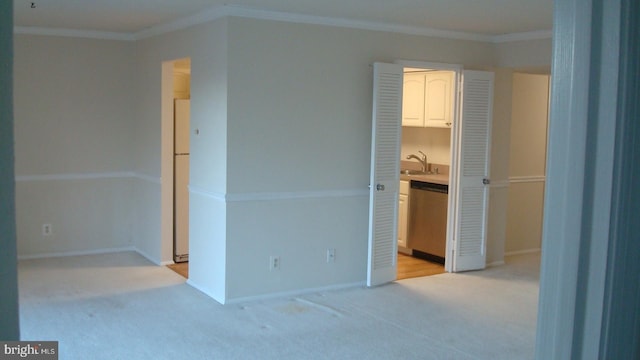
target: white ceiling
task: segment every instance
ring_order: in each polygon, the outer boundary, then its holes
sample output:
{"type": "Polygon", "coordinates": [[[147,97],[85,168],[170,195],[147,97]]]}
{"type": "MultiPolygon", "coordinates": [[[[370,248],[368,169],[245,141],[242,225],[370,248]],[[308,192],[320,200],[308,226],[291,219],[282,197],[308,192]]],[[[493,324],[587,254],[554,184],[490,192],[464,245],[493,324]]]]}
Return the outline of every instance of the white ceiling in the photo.
{"type": "Polygon", "coordinates": [[[356,22],[397,26],[419,29],[452,31],[489,36],[552,30],[553,0],[27,0],[14,0],[14,26],[96,31],[133,34],[205,12],[209,13],[230,8],[256,12],[283,13],[356,22]],[[33,1],[36,8],[30,8],[33,1]]]}

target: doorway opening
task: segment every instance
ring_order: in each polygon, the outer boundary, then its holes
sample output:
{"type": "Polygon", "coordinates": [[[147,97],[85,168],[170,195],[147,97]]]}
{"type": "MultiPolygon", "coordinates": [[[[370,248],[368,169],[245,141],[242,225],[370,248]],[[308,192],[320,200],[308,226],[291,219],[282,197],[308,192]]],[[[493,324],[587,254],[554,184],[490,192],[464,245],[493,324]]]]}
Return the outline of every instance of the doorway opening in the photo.
{"type": "Polygon", "coordinates": [[[535,253],[540,253],[542,241],[542,231],[544,192],[546,181],[547,134],[548,130],[550,89],[550,75],[547,69],[536,72],[513,72],[511,82],[511,110],[507,200],[505,243],[504,250],[505,256],[535,253]]]}
{"type": "MultiPolygon", "coordinates": [[[[501,254],[502,261],[494,261],[487,266],[504,264],[504,256],[540,253],[542,221],[542,206],[545,181],[545,166],[549,95],[549,75],[542,73],[533,74],[510,72],[508,77],[510,85],[506,87],[503,82],[502,89],[508,89],[504,96],[508,99],[510,115],[507,127],[510,144],[508,148],[509,166],[502,165],[509,177],[492,185],[498,199],[505,198],[504,203],[496,202],[496,206],[505,205],[505,219],[493,229],[504,227],[503,241],[493,241],[493,252],[501,254]]],[[[414,102],[407,107],[407,101],[411,102],[416,92],[422,97],[422,82],[417,87],[414,75],[411,84],[405,81],[403,101],[403,119],[400,169],[409,171],[410,177],[402,171],[399,196],[398,237],[398,252],[442,263],[444,255],[436,253],[444,251],[442,246],[438,249],[417,250],[410,237],[427,236],[436,236],[438,227],[423,219],[444,218],[447,225],[447,244],[451,244],[451,233],[456,230],[452,217],[457,214],[436,212],[437,196],[431,196],[429,203],[434,206],[417,206],[414,195],[417,191],[406,182],[414,182],[420,178],[414,174],[426,168],[428,173],[435,173],[434,168],[445,165],[432,160],[431,149],[421,149],[423,142],[417,133],[431,131],[442,131],[437,127],[419,126],[428,120],[422,105],[416,106],[414,102]],[[422,211],[422,215],[415,215],[415,210],[422,211]]],[[[455,130],[451,129],[448,147],[451,164],[455,162],[456,141],[455,130]]],[[[404,270],[406,258],[399,255],[397,265],[398,280],[414,275],[404,270]]],[[[424,69],[404,68],[405,80],[408,73],[422,73],[424,69]]],[[[449,194],[455,193],[456,177],[451,176],[449,194]]],[[[412,269],[416,276],[426,276],[412,269]]],[[[425,262],[425,272],[431,271],[425,262]]],[[[445,172],[456,167],[445,167],[445,172]]],[[[443,254],[452,254],[450,249],[443,254]]],[[[461,142],[466,138],[460,135],[461,142]]],[[[459,206],[467,204],[462,202],[459,206]]]]}
{"type": "Polygon", "coordinates": [[[400,165],[401,170],[399,191],[397,280],[445,273],[447,234],[449,226],[449,189],[451,185],[450,171],[452,160],[452,130],[456,115],[456,87],[457,71],[431,66],[408,66],[403,68],[403,87],[400,165]]]}
{"type": "MultiPolygon", "coordinates": [[[[427,174],[429,166],[425,154],[410,154],[408,158],[416,158],[420,164],[419,176],[432,176],[431,181],[409,180],[411,187],[423,183],[430,188],[419,189],[447,194],[447,199],[439,201],[447,204],[446,215],[446,239],[444,265],[445,271],[454,272],[484,269],[486,265],[486,255],[489,173],[494,73],[483,71],[462,70],[461,66],[410,62],[396,64],[374,63],[374,89],[369,211],[369,241],[367,265],[367,286],[374,286],[395,280],[397,275],[397,239],[398,197],[400,190],[400,143],[402,135],[402,93],[405,67],[454,72],[450,95],[451,105],[443,108],[451,114],[451,150],[449,175],[427,174]],[[464,77],[464,88],[459,82],[464,77]],[[444,181],[434,181],[438,176],[444,181]]],[[[412,176],[411,168],[402,176],[412,176]]]]}
{"type": "Polygon", "coordinates": [[[171,245],[171,262],[168,267],[188,279],[189,241],[189,175],[190,153],[189,147],[190,131],[191,64],[190,57],[163,63],[163,83],[169,91],[163,94],[163,118],[166,123],[162,130],[167,130],[167,134],[163,134],[163,166],[167,171],[162,178],[171,179],[163,190],[163,195],[167,201],[163,201],[163,222],[171,224],[163,229],[163,239],[167,238],[171,245]]]}

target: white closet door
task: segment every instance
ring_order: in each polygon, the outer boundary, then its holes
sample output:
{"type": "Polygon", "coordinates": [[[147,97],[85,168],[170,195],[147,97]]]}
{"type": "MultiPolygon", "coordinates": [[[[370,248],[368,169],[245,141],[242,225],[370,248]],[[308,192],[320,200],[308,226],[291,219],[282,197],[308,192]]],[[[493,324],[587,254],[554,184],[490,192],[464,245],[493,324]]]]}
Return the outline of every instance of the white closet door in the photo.
{"type": "Polygon", "coordinates": [[[455,246],[453,272],[482,269],[486,267],[486,247],[489,189],[489,169],[492,111],[493,88],[494,78],[493,73],[478,71],[463,71],[463,84],[461,126],[461,137],[459,158],[458,197],[455,239],[455,246]]]}
{"type": "Polygon", "coordinates": [[[369,224],[369,240],[367,282],[367,286],[375,286],[396,280],[398,198],[399,190],[399,167],[401,132],[401,121],[403,74],[403,66],[391,64],[374,63],[372,145],[371,160],[369,224]]]}

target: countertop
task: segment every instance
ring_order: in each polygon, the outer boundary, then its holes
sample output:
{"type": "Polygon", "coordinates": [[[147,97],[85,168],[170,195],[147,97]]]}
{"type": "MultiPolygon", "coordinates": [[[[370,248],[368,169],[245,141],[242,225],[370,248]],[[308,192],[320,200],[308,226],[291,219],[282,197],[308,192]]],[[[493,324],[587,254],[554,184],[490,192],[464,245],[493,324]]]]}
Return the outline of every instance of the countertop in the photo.
{"type": "Polygon", "coordinates": [[[400,174],[400,180],[408,181],[413,180],[432,183],[444,185],[449,185],[449,174],[439,174],[417,175],[412,175],[400,174]]]}

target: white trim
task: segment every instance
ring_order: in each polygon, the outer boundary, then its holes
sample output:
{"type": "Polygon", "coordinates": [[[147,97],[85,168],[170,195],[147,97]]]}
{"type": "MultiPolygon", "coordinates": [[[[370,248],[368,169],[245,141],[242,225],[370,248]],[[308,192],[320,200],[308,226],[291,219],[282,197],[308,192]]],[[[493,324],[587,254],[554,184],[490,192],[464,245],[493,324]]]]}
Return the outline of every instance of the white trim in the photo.
{"type": "Polygon", "coordinates": [[[130,172],[105,172],[103,173],[70,173],[56,174],[34,175],[19,175],[15,177],[15,182],[43,181],[77,180],[109,179],[112,178],[130,178],[134,176],[134,173],[130,172]]]}
{"type": "Polygon", "coordinates": [[[225,194],[223,193],[212,191],[207,190],[193,185],[189,185],[188,187],[189,193],[206,197],[211,198],[218,201],[225,201],[225,194]]]}
{"type": "Polygon", "coordinates": [[[533,249],[529,249],[519,250],[515,251],[505,252],[504,256],[511,256],[529,254],[536,253],[540,253],[542,249],[538,248],[531,248],[533,249]]]}
{"type": "Polygon", "coordinates": [[[225,6],[229,16],[288,22],[349,28],[407,34],[443,38],[489,42],[492,40],[492,36],[474,33],[443,30],[421,27],[415,27],[389,23],[366,21],[361,21],[348,19],[306,15],[291,13],[260,10],[247,7],[233,6],[225,6]]]}
{"type": "Polygon", "coordinates": [[[458,73],[463,70],[463,66],[460,64],[445,63],[431,62],[416,60],[397,60],[393,63],[401,65],[405,68],[430,69],[447,71],[458,72],[458,73]]]}
{"type": "Polygon", "coordinates": [[[189,184],[189,193],[211,198],[218,201],[235,202],[269,201],[302,199],[323,198],[369,197],[369,191],[365,189],[351,189],[337,190],[315,191],[285,192],[261,192],[239,193],[225,193],[211,191],[195,186],[189,184]]]}
{"type": "Polygon", "coordinates": [[[100,173],[69,173],[53,174],[31,175],[19,175],[15,176],[15,182],[51,181],[87,180],[112,179],[119,179],[133,178],[159,184],[161,183],[161,178],[155,177],[136,172],[102,172],[100,173]]]}
{"type": "Polygon", "coordinates": [[[365,287],[365,282],[355,282],[357,283],[340,284],[321,287],[279,292],[260,295],[227,299],[222,303],[226,305],[267,300],[277,298],[293,297],[315,293],[333,291],[361,287],[365,287]]]}
{"type": "Polygon", "coordinates": [[[142,173],[134,172],[133,171],[132,176],[136,179],[141,180],[160,185],[161,183],[161,178],[159,177],[150,176],[142,173]]]}
{"type": "Polygon", "coordinates": [[[97,249],[93,250],[71,251],[67,252],[45,253],[29,255],[19,255],[17,260],[27,260],[49,258],[67,257],[74,256],[78,256],[93,255],[113,253],[126,252],[137,252],[137,249],[132,246],[130,247],[115,248],[97,249]]]}
{"type": "Polygon", "coordinates": [[[140,40],[172,32],[208,22],[225,17],[229,16],[229,12],[226,10],[227,6],[215,6],[211,8],[200,12],[196,14],[177,19],[173,21],[148,28],[130,35],[136,40],[140,40]]]}
{"type": "Polygon", "coordinates": [[[386,32],[449,39],[475,41],[493,43],[500,43],[551,38],[551,30],[544,30],[498,35],[494,35],[409,26],[397,24],[318,16],[263,10],[247,7],[231,5],[216,6],[193,15],[177,19],[173,21],[155,26],[133,33],[126,33],[54,28],[17,26],[13,28],[15,34],[23,34],[85,38],[126,41],[136,41],[172,32],[226,17],[237,17],[327,26],[386,32]]]}
{"type": "Polygon", "coordinates": [[[494,261],[490,263],[487,263],[486,265],[487,269],[489,267],[493,267],[505,265],[505,261],[504,260],[500,260],[498,261],[494,261]]]}
{"type": "Polygon", "coordinates": [[[493,179],[490,183],[489,187],[492,189],[504,188],[508,188],[510,183],[510,181],[508,180],[499,180],[493,181],[493,179]]]}
{"type": "Polygon", "coordinates": [[[149,255],[145,252],[136,247],[134,247],[133,250],[140,255],[145,258],[149,261],[156,265],[161,266],[163,266],[171,263],[173,262],[165,262],[159,261],[156,259],[155,259],[149,255]]]}
{"type": "Polygon", "coordinates": [[[279,200],[307,199],[314,198],[332,198],[355,197],[369,197],[369,191],[364,189],[346,189],[344,190],[310,191],[302,192],[295,192],[249,193],[230,193],[226,194],[226,202],[264,201],[279,200]]]}
{"type": "Polygon", "coordinates": [[[509,183],[524,183],[541,182],[545,182],[546,180],[546,176],[542,175],[540,176],[519,176],[509,177],[509,183]]]}
{"type": "Polygon", "coordinates": [[[539,30],[537,31],[515,33],[493,36],[491,42],[495,43],[499,43],[512,42],[533,40],[552,39],[552,30],[539,30]]]}
{"type": "Polygon", "coordinates": [[[197,284],[190,278],[186,279],[186,284],[201,292],[214,300],[219,303],[223,305],[225,304],[224,297],[224,295],[222,298],[218,298],[218,297],[215,292],[210,289],[201,286],[197,284]]]}
{"type": "Polygon", "coordinates": [[[45,36],[58,36],[63,37],[84,38],[122,41],[136,41],[134,34],[129,33],[107,32],[102,31],[82,30],[58,28],[34,27],[16,26],[14,29],[14,34],[38,35],[45,36]]]}

